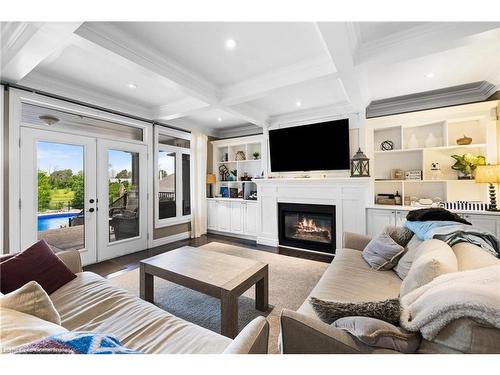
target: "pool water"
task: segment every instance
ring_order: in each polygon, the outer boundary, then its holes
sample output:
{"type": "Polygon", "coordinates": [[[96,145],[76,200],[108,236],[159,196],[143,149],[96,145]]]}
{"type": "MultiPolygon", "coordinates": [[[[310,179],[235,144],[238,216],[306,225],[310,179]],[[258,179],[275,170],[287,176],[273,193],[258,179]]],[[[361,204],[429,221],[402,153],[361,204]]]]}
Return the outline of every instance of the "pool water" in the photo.
{"type": "Polygon", "coordinates": [[[57,229],[63,226],[69,227],[69,219],[79,215],[77,213],[55,213],[57,214],[39,215],[37,219],[37,231],[44,231],[50,229],[57,229]]]}

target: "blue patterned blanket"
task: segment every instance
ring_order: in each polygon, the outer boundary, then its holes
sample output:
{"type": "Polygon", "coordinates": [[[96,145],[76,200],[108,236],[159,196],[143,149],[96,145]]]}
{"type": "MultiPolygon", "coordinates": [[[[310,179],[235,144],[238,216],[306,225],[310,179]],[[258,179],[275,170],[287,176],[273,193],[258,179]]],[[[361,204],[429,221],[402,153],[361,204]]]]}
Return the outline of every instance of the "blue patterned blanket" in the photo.
{"type": "Polygon", "coordinates": [[[46,337],[21,346],[13,350],[12,353],[17,354],[141,354],[141,353],[125,347],[121,345],[120,341],[114,336],[88,332],[68,332],[62,334],[46,337]]]}

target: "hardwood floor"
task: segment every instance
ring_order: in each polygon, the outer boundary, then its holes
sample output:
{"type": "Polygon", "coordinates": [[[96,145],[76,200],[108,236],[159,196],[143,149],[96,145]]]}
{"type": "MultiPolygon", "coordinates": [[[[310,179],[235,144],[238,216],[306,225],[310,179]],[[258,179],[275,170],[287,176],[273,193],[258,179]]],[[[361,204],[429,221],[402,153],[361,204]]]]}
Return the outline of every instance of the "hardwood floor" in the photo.
{"type": "Polygon", "coordinates": [[[185,246],[199,247],[210,242],[216,242],[229,244],[259,251],[265,251],[273,253],[330,263],[333,258],[333,256],[296,250],[280,247],[274,247],[259,245],[252,241],[232,237],[213,234],[208,234],[199,238],[182,240],[161,246],[141,251],[131,254],[83,267],[85,271],[90,271],[98,274],[104,277],[111,277],[121,273],[129,271],[138,267],[140,260],[144,259],[185,246]]]}

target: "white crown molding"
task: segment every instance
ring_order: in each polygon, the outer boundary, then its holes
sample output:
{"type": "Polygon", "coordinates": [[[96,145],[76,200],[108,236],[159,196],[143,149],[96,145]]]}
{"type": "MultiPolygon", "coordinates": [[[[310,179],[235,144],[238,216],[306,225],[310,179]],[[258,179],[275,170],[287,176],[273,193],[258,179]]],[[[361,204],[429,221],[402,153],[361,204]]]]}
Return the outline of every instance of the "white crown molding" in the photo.
{"type": "Polygon", "coordinates": [[[357,68],[361,67],[365,68],[369,65],[391,63],[427,55],[434,52],[454,48],[470,42],[466,37],[500,27],[500,23],[496,22],[430,22],[417,26],[359,45],[353,55],[354,63],[357,68]]]}
{"type": "Polygon", "coordinates": [[[219,95],[217,87],[200,76],[189,71],[176,62],[150,48],[145,47],[144,44],[129,35],[125,36],[124,33],[111,23],[85,23],[77,30],[76,34],[94,43],[158,74],[171,81],[172,87],[179,89],[188,95],[209,103],[214,104],[218,102],[219,95]]]}
{"type": "Polygon", "coordinates": [[[245,125],[232,127],[221,129],[217,129],[215,132],[215,136],[222,139],[225,138],[229,138],[245,136],[253,135],[258,134],[262,134],[263,129],[253,124],[247,124],[245,125]]]}
{"type": "Polygon", "coordinates": [[[271,92],[285,87],[319,78],[335,77],[336,69],[330,58],[326,57],[321,57],[302,61],[292,65],[286,66],[258,76],[253,77],[235,84],[221,88],[221,103],[228,105],[232,105],[250,101],[265,96],[271,92]]]}
{"type": "Polygon", "coordinates": [[[191,131],[196,131],[204,134],[210,136],[216,137],[217,130],[209,127],[199,125],[199,124],[192,121],[187,118],[178,118],[169,121],[171,122],[166,122],[166,124],[175,127],[191,131]]]}
{"type": "Polygon", "coordinates": [[[419,93],[372,101],[366,110],[366,117],[371,118],[431,109],[484,101],[496,92],[496,86],[486,81],[482,81],[419,93]]]}
{"type": "Polygon", "coordinates": [[[302,125],[331,120],[337,118],[347,117],[355,113],[358,114],[358,112],[349,102],[342,102],[336,104],[312,108],[281,115],[271,116],[269,123],[269,128],[272,128],[284,126],[289,126],[302,125]]]}

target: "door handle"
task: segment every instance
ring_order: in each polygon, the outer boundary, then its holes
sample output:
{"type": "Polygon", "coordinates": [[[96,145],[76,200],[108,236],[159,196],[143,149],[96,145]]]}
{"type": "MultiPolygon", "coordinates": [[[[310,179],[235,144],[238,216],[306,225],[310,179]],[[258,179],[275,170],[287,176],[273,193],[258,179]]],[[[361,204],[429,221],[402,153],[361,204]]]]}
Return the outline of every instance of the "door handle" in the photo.
{"type": "Polygon", "coordinates": [[[89,208],[88,212],[93,213],[94,212],[94,208],[89,208]]]}
{"type": "Polygon", "coordinates": [[[94,199],[91,199],[90,198],[89,203],[93,204],[91,203],[94,203],[94,199]]]}

